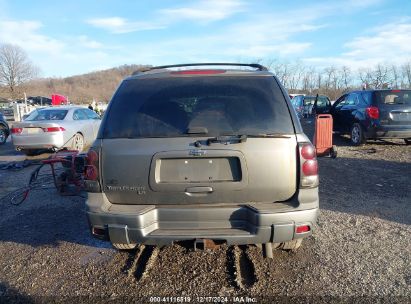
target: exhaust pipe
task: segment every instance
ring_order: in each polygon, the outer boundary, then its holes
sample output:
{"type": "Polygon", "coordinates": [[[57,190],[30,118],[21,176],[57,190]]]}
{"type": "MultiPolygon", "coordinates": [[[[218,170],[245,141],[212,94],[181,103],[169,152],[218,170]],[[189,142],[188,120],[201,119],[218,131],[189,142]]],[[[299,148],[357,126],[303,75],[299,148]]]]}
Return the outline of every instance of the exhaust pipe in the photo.
{"type": "Polygon", "coordinates": [[[273,251],[272,244],[270,243],[265,243],[264,246],[264,255],[266,258],[273,259],[273,251]]]}

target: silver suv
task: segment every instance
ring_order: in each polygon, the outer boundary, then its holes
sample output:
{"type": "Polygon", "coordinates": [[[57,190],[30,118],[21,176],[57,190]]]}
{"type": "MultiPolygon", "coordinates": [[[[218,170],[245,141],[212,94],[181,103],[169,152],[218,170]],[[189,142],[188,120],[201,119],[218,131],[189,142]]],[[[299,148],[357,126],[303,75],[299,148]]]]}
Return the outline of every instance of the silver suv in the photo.
{"type": "Polygon", "coordinates": [[[267,255],[272,257],[272,248],[297,249],[304,237],[310,236],[319,211],[318,186],[318,169],[315,150],[303,132],[287,93],[276,77],[259,64],[220,64],[195,64],[155,67],[143,72],[138,72],[123,80],[113,97],[104,116],[97,139],[88,153],[88,163],[86,171],[86,186],[88,193],[86,208],[92,234],[97,237],[109,239],[117,249],[133,249],[137,244],[164,245],[182,240],[205,241],[232,244],[263,244],[267,255]]]}

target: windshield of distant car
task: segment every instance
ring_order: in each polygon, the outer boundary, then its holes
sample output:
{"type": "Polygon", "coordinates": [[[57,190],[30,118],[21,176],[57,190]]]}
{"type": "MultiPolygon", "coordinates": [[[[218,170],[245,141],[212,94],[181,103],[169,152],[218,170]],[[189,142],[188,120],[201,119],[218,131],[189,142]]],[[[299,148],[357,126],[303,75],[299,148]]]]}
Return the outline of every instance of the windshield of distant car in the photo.
{"type": "Polygon", "coordinates": [[[68,110],[56,109],[45,109],[43,110],[36,110],[31,113],[25,120],[26,121],[38,121],[57,120],[64,120],[67,114],[68,110]]]}
{"type": "Polygon", "coordinates": [[[388,91],[390,90],[386,91],[376,91],[375,93],[376,95],[376,99],[379,104],[396,105],[404,104],[409,105],[411,105],[411,90],[394,90],[388,91]]]}
{"type": "Polygon", "coordinates": [[[284,96],[277,84],[272,77],[226,77],[197,77],[154,79],[138,79],[125,81],[114,96],[105,123],[104,138],[170,137],[189,136],[189,129],[202,128],[207,135],[253,135],[269,133],[293,133],[293,127],[284,96]]]}
{"type": "Polygon", "coordinates": [[[319,96],[317,103],[317,107],[325,107],[330,105],[330,102],[327,97],[323,96],[319,96]]]}
{"type": "Polygon", "coordinates": [[[315,98],[316,97],[304,97],[304,104],[305,106],[309,105],[314,104],[315,98]]]}
{"type": "MultiPolygon", "coordinates": [[[[325,107],[331,104],[326,96],[319,96],[317,102],[317,107],[325,107]]],[[[313,97],[309,96],[304,98],[304,105],[314,105],[316,97],[313,97]]]]}

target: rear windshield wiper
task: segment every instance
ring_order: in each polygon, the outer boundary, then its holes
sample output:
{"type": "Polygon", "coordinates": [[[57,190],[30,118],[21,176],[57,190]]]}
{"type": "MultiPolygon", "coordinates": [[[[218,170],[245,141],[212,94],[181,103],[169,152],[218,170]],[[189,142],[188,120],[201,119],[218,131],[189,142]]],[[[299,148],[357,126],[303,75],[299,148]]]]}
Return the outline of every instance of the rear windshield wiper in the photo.
{"type": "Polygon", "coordinates": [[[271,134],[246,134],[238,135],[240,134],[220,135],[218,136],[207,140],[207,144],[209,145],[213,143],[222,143],[226,144],[238,142],[243,142],[247,141],[247,138],[290,138],[290,136],[288,135],[273,133],[269,133],[271,134]]]}
{"type": "Polygon", "coordinates": [[[210,137],[207,141],[208,146],[209,145],[213,143],[222,143],[227,144],[237,142],[245,142],[247,139],[247,135],[219,135],[219,136],[211,138],[210,137]]]}

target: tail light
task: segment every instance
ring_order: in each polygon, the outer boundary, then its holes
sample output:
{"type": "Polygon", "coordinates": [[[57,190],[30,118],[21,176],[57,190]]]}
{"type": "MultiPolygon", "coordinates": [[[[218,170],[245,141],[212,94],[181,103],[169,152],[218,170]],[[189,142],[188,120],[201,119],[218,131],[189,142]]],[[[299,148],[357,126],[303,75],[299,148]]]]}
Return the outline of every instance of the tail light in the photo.
{"type": "Polygon", "coordinates": [[[11,131],[12,134],[18,134],[22,133],[23,128],[12,128],[11,131]]]}
{"type": "Polygon", "coordinates": [[[366,114],[367,114],[369,118],[374,119],[379,119],[379,111],[378,107],[367,107],[366,110],[366,114]]]}
{"type": "Polygon", "coordinates": [[[305,233],[310,231],[311,229],[309,225],[300,225],[302,226],[297,226],[296,229],[296,233],[300,234],[301,233],[305,233]]]}
{"type": "Polygon", "coordinates": [[[48,127],[46,128],[42,128],[44,132],[57,132],[64,131],[66,130],[62,127],[48,127]]]}
{"type": "Polygon", "coordinates": [[[311,143],[303,143],[299,145],[300,167],[300,188],[312,188],[317,187],[319,182],[318,171],[318,165],[315,148],[311,143]]]}
{"type": "Polygon", "coordinates": [[[92,148],[87,153],[85,170],[84,175],[85,183],[85,187],[87,192],[101,192],[101,188],[99,180],[99,152],[92,148]]]}

